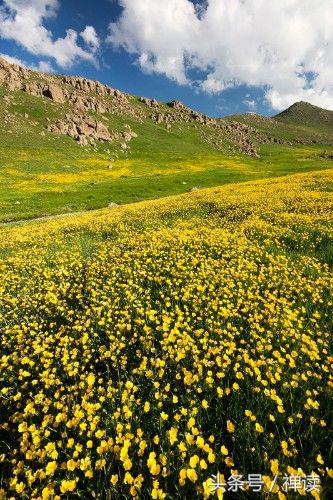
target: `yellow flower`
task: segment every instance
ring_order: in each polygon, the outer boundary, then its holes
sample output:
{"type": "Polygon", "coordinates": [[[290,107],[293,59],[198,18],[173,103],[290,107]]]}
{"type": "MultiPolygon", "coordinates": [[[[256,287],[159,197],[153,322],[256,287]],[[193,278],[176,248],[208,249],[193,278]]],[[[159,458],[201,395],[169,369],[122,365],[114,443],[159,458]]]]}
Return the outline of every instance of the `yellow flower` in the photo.
{"type": "Polygon", "coordinates": [[[132,469],[132,461],[128,458],[124,460],[123,465],[123,466],[126,471],[128,471],[132,469]]]}
{"type": "Polygon", "coordinates": [[[190,459],[189,463],[191,468],[194,469],[195,469],[200,460],[198,456],[197,455],[193,455],[190,459]]]}
{"type": "Polygon", "coordinates": [[[217,394],[219,398],[222,398],[223,394],[223,389],[221,387],[217,387],[217,394]]]}
{"type": "Polygon", "coordinates": [[[80,460],[80,470],[82,470],[84,471],[90,467],[91,463],[91,459],[89,457],[85,457],[80,460]]]}
{"type": "Polygon", "coordinates": [[[221,447],[221,451],[222,455],[223,455],[227,456],[229,453],[228,449],[223,445],[221,447]]]}
{"type": "Polygon", "coordinates": [[[67,448],[72,448],[74,444],[74,442],[75,442],[73,438],[69,438],[71,439],[68,439],[67,446],[67,448]]]}
{"type": "Polygon", "coordinates": [[[156,458],[156,454],[155,452],[151,452],[147,461],[147,464],[151,474],[155,476],[159,475],[161,470],[161,468],[159,464],[157,463],[156,458]]]}
{"type": "Polygon", "coordinates": [[[255,426],[255,430],[259,433],[263,433],[264,432],[264,428],[258,423],[256,422],[255,426]]]}
{"type": "Polygon", "coordinates": [[[60,489],[61,493],[65,493],[74,491],[76,488],[76,480],[62,480],[60,487],[60,489]]]}
{"type": "Polygon", "coordinates": [[[56,461],[52,461],[48,463],[46,467],[46,475],[51,476],[53,476],[57,468],[57,463],[56,461]]]}
{"type": "Polygon", "coordinates": [[[19,483],[18,482],[15,488],[16,492],[20,494],[22,494],[25,488],[24,483],[22,482],[19,483]]]}
{"type": "Polygon", "coordinates": [[[198,477],[196,471],[192,468],[188,468],[186,472],[187,478],[190,479],[191,482],[195,483],[197,481],[198,477]]]}
{"type": "Polygon", "coordinates": [[[106,460],[104,459],[100,459],[95,462],[95,466],[97,470],[101,470],[106,464],[106,460]]]}
{"type": "Polygon", "coordinates": [[[270,459],[271,469],[272,473],[275,475],[277,475],[279,472],[279,463],[277,459],[272,459],[271,461],[270,459]]]}
{"type": "Polygon", "coordinates": [[[181,469],[179,473],[179,476],[181,480],[183,480],[187,477],[187,473],[186,469],[181,469]]]}
{"type": "Polygon", "coordinates": [[[206,470],[208,468],[207,464],[204,459],[201,459],[200,462],[200,467],[202,470],[206,470]]]}
{"type": "Polygon", "coordinates": [[[197,436],[196,441],[196,443],[199,448],[203,448],[204,444],[205,446],[205,442],[204,440],[201,436],[197,436]]]}
{"type": "Polygon", "coordinates": [[[172,445],[177,441],[177,437],[178,431],[175,427],[170,427],[172,428],[168,431],[170,444],[172,445]]]}
{"type": "Polygon", "coordinates": [[[317,462],[322,465],[324,464],[324,460],[323,460],[321,455],[319,453],[316,458],[317,462]]]}
{"type": "Polygon", "coordinates": [[[286,450],[288,447],[288,443],[286,441],[282,441],[281,444],[281,446],[282,450],[286,450]]]}
{"type": "Polygon", "coordinates": [[[126,472],[125,475],[124,480],[124,484],[133,484],[134,480],[132,475],[128,472],[126,472]]]}
{"type": "Polygon", "coordinates": [[[235,429],[235,427],[233,423],[229,420],[227,420],[227,428],[228,432],[233,433],[235,429]]]}
{"type": "Polygon", "coordinates": [[[71,460],[67,461],[67,468],[69,471],[73,471],[75,470],[77,465],[75,461],[73,459],[69,459],[71,460]]]}
{"type": "Polygon", "coordinates": [[[115,474],[113,476],[112,474],[110,481],[113,484],[111,485],[116,485],[118,481],[118,476],[119,475],[115,474]]]}
{"type": "Polygon", "coordinates": [[[49,486],[44,487],[42,491],[42,500],[48,500],[53,497],[54,493],[54,489],[52,485],[47,485],[49,486]]]}

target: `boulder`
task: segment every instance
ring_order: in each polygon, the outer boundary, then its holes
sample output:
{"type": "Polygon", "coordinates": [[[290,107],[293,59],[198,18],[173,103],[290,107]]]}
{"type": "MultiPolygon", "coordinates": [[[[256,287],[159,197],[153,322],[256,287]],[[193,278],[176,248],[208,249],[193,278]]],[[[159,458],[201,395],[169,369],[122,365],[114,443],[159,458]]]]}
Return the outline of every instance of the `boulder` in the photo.
{"type": "Polygon", "coordinates": [[[62,90],[60,86],[53,84],[49,84],[43,89],[42,93],[45,97],[49,98],[55,102],[61,104],[65,102],[65,98],[62,90]]]}

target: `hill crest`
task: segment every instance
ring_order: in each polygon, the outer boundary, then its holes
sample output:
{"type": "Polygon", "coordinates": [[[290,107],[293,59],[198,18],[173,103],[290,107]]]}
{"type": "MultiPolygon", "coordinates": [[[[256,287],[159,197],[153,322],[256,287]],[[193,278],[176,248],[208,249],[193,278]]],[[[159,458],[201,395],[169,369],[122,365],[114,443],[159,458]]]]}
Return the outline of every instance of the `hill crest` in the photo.
{"type": "Polygon", "coordinates": [[[274,119],[288,123],[293,123],[297,125],[312,127],[316,126],[329,127],[333,129],[333,111],[328,110],[314,105],[308,102],[300,101],[293,104],[288,108],[275,116],[274,119]]]}

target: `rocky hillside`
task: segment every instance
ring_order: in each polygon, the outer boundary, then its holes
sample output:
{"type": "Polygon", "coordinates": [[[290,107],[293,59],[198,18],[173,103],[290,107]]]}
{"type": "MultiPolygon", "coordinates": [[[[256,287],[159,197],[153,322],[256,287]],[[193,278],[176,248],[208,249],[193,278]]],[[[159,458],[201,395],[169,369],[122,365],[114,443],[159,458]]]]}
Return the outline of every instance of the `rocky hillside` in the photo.
{"type": "Polygon", "coordinates": [[[202,188],[330,167],[333,155],[332,134],[321,128],[311,128],[253,114],[237,115],[221,119],[214,119],[189,108],[177,100],[166,104],[147,97],[133,96],[97,82],[78,77],[45,74],[28,70],[0,59],[0,222],[45,215],[98,208],[197,190],[202,188]]]}
{"type": "MultiPolygon", "coordinates": [[[[46,115],[44,125],[45,131],[53,134],[69,136],[81,146],[95,147],[98,142],[117,143],[122,151],[130,148],[129,143],[138,136],[140,125],[135,132],[128,123],[120,130],[116,118],[128,119],[139,125],[145,122],[150,121],[169,132],[182,133],[178,126],[190,126],[196,130],[199,142],[212,150],[221,151],[232,154],[239,153],[259,158],[261,145],[273,143],[283,144],[306,143],[310,140],[294,133],[284,138],[279,133],[278,127],[262,127],[255,121],[247,121],[240,117],[233,117],[221,120],[211,118],[201,113],[192,110],[177,100],[165,104],[149,98],[132,96],[98,82],[79,77],[43,74],[12,64],[0,58],[0,84],[7,92],[3,98],[6,117],[5,121],[9,123],[16,121],[15,117],[11,116],[10,105],[17,92],[22,92],[49,102],[57,111],[56,120],[46,115]]],[[[314,143],[319,139],[312,138],[314,143]]]]}
{"type": "MultiPolygon", "coordinates": [[[[81,77],[73,77],[43,74],[31,71],[0,59],[0,84],[4,85],[9,91],[22,91],[34,96],[51,100],[55,104],[60,105],[64,112],[56,122],[47,124],[47,131],[70,136],[83,146],[90,144],[94,145],[96,140],[110,142],[120,139],[119,133],[109,130],[105,114],[131,118],[140,123],[148,119],[159,125],[164,125],[167,131],[171,131],[174,124],[190,124],[198,125],[202,130],[201,138],[203,142],[208,142],[212,147],[218,149],[222,147],[221,136],[231,145],[231,150],[235,148],[246,154],[257,156],[257,144],[266,141],[260,135],[239,123],[227,125],[188,108],[180,102],[175,100],[166,105],[155,100],[142,97],[136,98],[95,81],[88,80],[81,77]]],[[[126,143],[134,137],[133,132],[129,131],[124,132],[122,148],[126,150],[126,143]]]]}

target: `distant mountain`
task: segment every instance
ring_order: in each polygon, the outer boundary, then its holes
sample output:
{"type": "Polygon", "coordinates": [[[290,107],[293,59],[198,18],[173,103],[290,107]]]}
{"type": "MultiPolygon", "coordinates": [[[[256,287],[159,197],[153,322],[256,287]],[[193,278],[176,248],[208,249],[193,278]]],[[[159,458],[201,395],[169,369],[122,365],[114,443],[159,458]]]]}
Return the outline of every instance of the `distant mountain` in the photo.
{"type": "Polygon", "coordinates": [[[333,111],[327,110],[313,105],[307,102],[301,101],[295,103],[287,109],[274,117],[274,119],[287,124],[291,124],[304,127],[308,127],[320,131],[324,131],[331,132],[333,137],[333,111]]]}

